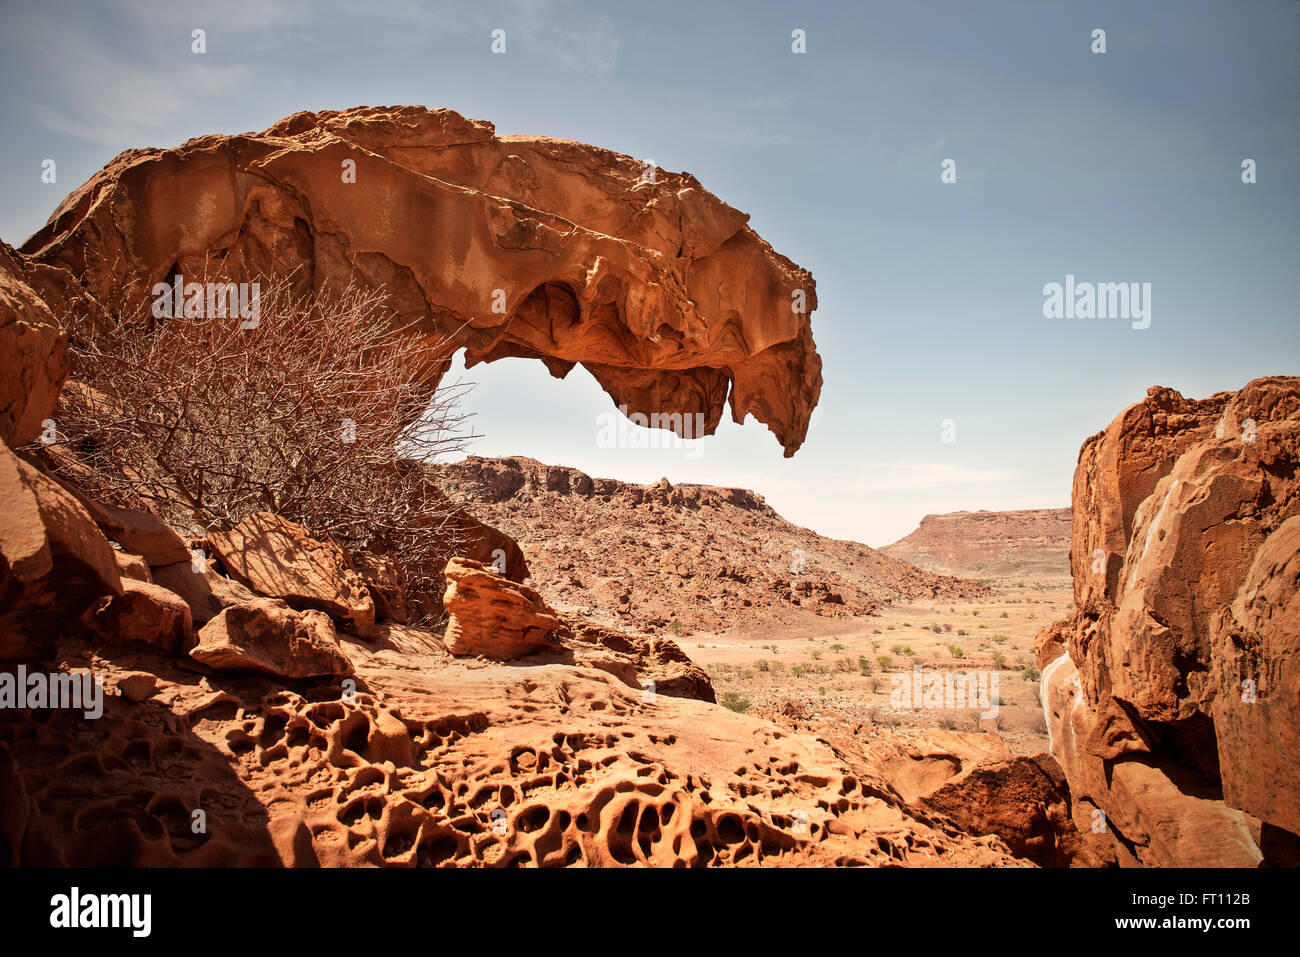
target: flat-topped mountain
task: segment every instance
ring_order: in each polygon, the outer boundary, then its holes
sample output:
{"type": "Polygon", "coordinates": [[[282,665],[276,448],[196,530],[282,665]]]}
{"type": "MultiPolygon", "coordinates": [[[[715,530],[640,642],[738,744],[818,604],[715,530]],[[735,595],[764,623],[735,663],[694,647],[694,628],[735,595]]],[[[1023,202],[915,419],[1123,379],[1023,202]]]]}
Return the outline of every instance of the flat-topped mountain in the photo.
{"type": "Polygon", "coordinates": [[[1069,548],[1071,529],[1071,512],[1068,508],[964,512],[926,515],[913,533],[880,550],[885,554],[934,572],[975,577],[1065,575],[1069,574],[1069,548]]]}

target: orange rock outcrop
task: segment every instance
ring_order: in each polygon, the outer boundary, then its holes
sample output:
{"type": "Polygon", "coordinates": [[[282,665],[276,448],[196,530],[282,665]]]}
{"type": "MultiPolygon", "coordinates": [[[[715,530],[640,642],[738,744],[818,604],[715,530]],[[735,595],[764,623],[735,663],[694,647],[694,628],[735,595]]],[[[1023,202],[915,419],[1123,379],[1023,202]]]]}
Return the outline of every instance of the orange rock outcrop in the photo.
{"type": "Polygon", "coordinates": [[[1240,390],[1195,402],[1168,388],[1155,388],[1082,447],[1074,480],[1071,554],[1076,610],[1071,620],[1043,629],[1037,638],[1052,752],[1063,765],[1079,807],[1104,814],[1103,842],[1119,863],[1252,866],[1274,853],[1280,860],[1293,853],[1300,831],[1300,628],[1297,594],[1300,500],[1300,378],[1257,379],[1240,390]]]}
{"type": "MultiPolygon", "coordinates": [[[[448,367],[444,338],[465,349],[467,365],[513,356],[541,359],[557,377],[581,363],[628,412],[689,419],[692,435],[712,434],[729,400],[735,422],[751,414],[768,425],[790,456],[802,443],[821,389],[821,368],[809,322],[818,300],[812,275],[775,251],[747,225],[747,215],[723,203],[689,174],[649,169],[633,158],[583,144],[544,137],[495,135],[493,125],[451,112],[407,106],[295,114],[256,134],[200,137],[173,149],[128,150],[70,195],[21,251],[36,265],[64,267],[94,306],[149,299],[155,283],[291,275],[303,285],[357,282],[384,287],[403,322],[416,322],[429,339],[432,379],[448,367]]],[[[35,413],[14,408],[26,434],[35,413]]],[[[58,351],[41,339],[40,355],[58,351]]]]}

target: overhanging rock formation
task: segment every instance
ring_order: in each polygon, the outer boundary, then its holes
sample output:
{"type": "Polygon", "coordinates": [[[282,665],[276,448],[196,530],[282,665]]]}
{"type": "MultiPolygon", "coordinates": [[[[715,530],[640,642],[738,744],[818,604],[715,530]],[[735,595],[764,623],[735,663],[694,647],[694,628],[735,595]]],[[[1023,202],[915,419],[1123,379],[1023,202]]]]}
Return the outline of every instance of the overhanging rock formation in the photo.
{"type": "MultiPolygon", "coordinates": [[[[537,357],[558,377],[581,363],[628,413],[700,415],[704,434],[713,434],[729,396],[735,422],[751,413],[774,432],[789,456],[800,447],[821,389],[821,367],[809,326],[817,295],[811,274],[777,253],[747,225],[747,216],[719,200],[690,175],[650,169],[626,156],[569,141],[541,137],[495,136],[493,125],[444,110],[396,107],[295,114],[257,134],[200,137],[176,148],[125,151],[67,199],[21,252],[38,263],[66,267],[84,285],[90,301],[116,309],[146,301],[157,282],[289,276],[304,288],[358,282],[386,288],[403,320],[417,323],[435,348],[443,336],[465,349],[467,366],[506,357],[537,357]]],[[[432,354],[439,376],[451,361],[444,345],[432,354]]]]}

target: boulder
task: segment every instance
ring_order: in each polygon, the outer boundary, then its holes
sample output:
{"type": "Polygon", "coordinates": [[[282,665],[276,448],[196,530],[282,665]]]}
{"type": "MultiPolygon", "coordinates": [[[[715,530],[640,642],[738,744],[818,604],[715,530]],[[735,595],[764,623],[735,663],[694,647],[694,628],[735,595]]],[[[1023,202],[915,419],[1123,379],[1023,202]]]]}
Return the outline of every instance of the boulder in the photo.
{"type": "Polygon", "coordinates": [[[288,680],[325,676],[345,676],[353,673],[352,664],[342,649],[329,616],[318,610],[296,611],[280,600],[256,599],[251,602],[226,608],[199,631],[188,653],[194,660],[218,671],[251,672],[288,680]]]}
{"type": "Polygon", "coordinates": [[[349,557],[354,568],[360,576],[375,603],[375,616],[377,620],[390,620],[405,624],[410,621],[411,613],[407,600],[407,580],[402,566],[391,556],[362,550],[350,553],[349,557]]]}
{"type": "Polygon", "coordinates": [[[454,558],[448,562],[444,572],[448,583],[443,602],[448,618],[444,641],[449,651],[456,656],[478,656],[506,660],[555,649],[560,645],[554,633],[563,624],[536,591],[496,574],[485,564],[462,558],[454,558]]]}
{"type": "Polygon", "coordinates": [[[115,681],[115,686],[120,695],[135,703],[139,703],[147,699],[157,691],[159,682],[157,676],[148,672],[129,671],[121,674],[115,681]]]}
{"type": "Polygon", "coordinates": [[[67,346],[68,337],[38,291],[29,284],[31,266],[26,265],[7,244],[0,243],[0,355],[5,356],[5,375],[0,378],[0,439],[8,446],[20,446],[33,441],[45,430],[42,423],[53,415],[60,390],[68,372],[67,346]]]}
{"type": "Polygon", "coordinates": [[[304,527],[268,512],[260,512],[246,519],[227,532],[208,534],[208,542],[231,577],[261,595],[282,599],[293,608],[321,610],[345,622],[361,637],[376,635],[374,602],[362,579],[352,567],[343,548],[333,541],[317,539],[304,527]]]}
{"type": "Polygon", "coordinates": [[[252,601],[258,596],[240,583],[217,573],[208,562],[188,560],[173,564],[154,567],[151,571],[152,581],[181,596],[190,607],[195,626],[201,627],[221,612],[223,608],[252,601]]]}
{"type": "Polygon", "coordinates": [[[157,648],[167,654],[175,654],[194,632],[190,607],[180,596],[160,586],[135,579],[122,579],[124,594],[105,597],[88,611],[86,624],[111,643],[157,648]]]}
{"type": "Polygon", "coordinates": [[[119,572],[123,579],[129,578],[145,582],[152,582],[152,577],[148,565],[141,556],[118,550],[114,550],[114,556],[119,572]]]}
{"type": "Polygon", "coordinates": [[[883,738],[875,745],[884,777],[908,806],[932,814],[942,814],[970,834],[998,834],[1018,857],[1025,857],[1042,866],[1096,864],[1072,818],[1069,791],[1060,767],[1050,755],[1013,755],[998,734],[974,734],[929,729],[915,739],[883,738]]]}
{"type": "Polygon", "coordinates": [[[560,616],[564,626],[554,634],[576,663],[593,666],[612,674],[631,686],[658,694],[716,703],[716,695],[707,672],[687,656],[675,642],[668,638],[626,633],[603,627],[576,616],[560,616]]]}
{"type": "Polygon", "coordinates": [[[80,502],[71,493],[14,454],[0,442],[0,548],[0,659],[34,658],[48,651],[66,621],[76,621],[88,606],[101,597],[124,594],[114,550],[80,502]]]}
{"type": "Polygon", "coordinates": [[[106,503],[91,501],[81,496],[83,502],[88,503],[90,512],[107,536],[121,545],[124,550],[141,556],[149,566],[173,564],[190,558],[190,551],[181,536],[159,517],[145,511],[114,506],[106,503]]]}

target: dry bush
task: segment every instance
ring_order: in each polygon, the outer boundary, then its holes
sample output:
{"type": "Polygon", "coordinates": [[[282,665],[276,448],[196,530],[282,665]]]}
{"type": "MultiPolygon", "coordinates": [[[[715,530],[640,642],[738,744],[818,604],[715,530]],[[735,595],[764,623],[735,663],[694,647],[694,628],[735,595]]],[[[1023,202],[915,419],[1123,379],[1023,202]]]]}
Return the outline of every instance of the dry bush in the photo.
{"type": "Polygon", "coordinates": [[[151,510],[177,527],[198,531],[225,529],[258,511],[269,510],[351,547],[388,552],[420,578],[419,569],[439,568],[454,548],[454,505],[431,491],[425,461],[466,448],[461,384],[434,388],[451,348],[398,326],[382,292],[352,286],[337,292],[297,294],[288,279],[260,281],[260,309],[255,327],[225,314],[156,319],[149,301],[107,328],[79,330],[71,347],[72,369],[56,418],[59,443],[72,450],[76,482],[101,500],[151,510]]]}

